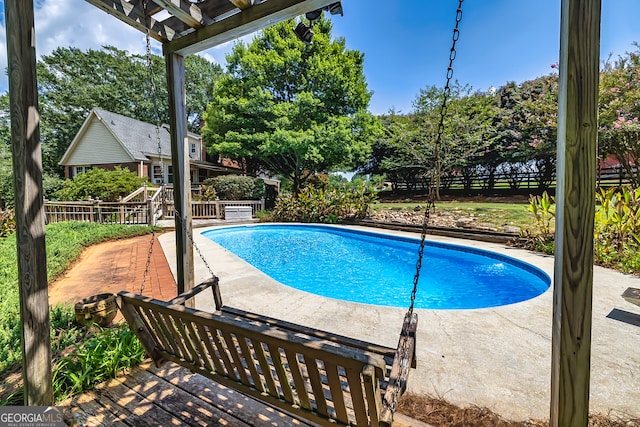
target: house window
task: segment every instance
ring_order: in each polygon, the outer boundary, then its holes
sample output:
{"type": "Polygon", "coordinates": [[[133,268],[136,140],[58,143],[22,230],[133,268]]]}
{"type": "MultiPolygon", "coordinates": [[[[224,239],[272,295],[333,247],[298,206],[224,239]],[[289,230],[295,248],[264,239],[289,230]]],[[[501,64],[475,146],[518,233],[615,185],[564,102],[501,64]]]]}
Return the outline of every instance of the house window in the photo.
{"type": "Polygon", "coordinates": [[[191,143],[190,146],[190,150],[191,154],[196,154],[196,145],[195,143],[191,143]]]}
{"type": "Polygon", "coordinates": [[[168,177],[167,181],[172,184],[173,182],[172,166],[168,166],[168,177]]]}
{"type": "Polygon", "coordinates": [[[82,166],[75,166],[73,169],[73,176],[77,176],[78,174],[85,173],[92,169],[92,166],[84,165],[82,166]]]}
{"type": "Polygon", "coordinates": [[[154,165],[153,168],[153,179],[154,183],[158,183],[162,181],[163,174],[162,171],[162,167],[159,165],[154,165]]]}

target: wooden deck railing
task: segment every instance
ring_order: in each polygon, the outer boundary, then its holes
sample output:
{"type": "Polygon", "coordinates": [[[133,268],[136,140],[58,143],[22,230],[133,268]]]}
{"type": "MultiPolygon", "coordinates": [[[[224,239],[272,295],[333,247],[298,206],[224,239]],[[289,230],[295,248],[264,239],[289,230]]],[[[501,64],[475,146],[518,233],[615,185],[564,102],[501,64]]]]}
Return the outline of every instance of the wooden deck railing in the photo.
{"type": "MultiPolygon", "coordinates": [[[[223,219],[225,215],[224,210],[226,206],[248,206],[252,208],[252,217],[256,217],[258,210],[265,210],[265,203],[264,199],[259,200],[251,200],[229,201],[224,200],[204,201],[191,201],[193,219],[223,219]]],[[[174,218],[174,205],[173,201],[166,201],[165,206],[166,208],[164,218],[166,219],[170,219],[174,218]]]]}
{"type": "MultiPolygon", "coordinates": [[[[174,219],[174,203],[172,199],[168,199],[162,188],[142,187],[116,203],[97,200],[56,202],[52,201],[45,201],[44,206],[46,223],[66,221],[77,221],[103,223],[136,224],[154,225],[158,219],[174,219]]],[[[197,219],[223,219],[225,206],[250,206],[252,210],[252,216],[256,217],[258,210],[265,210],[265,200],[254,200],[228,201],[223,200],[207,201],[192,201],[192,218],[197,219]]]]}
{"type": "Polygon", "coordinates": [[[126,224],[151,224],[149,202],[105,202],[98,200],[90,200],[92,201],[68,202],[53,202],[47,201],[44,205],[46,223],[66,221],[77,221],[103,223],[126,224]]]}

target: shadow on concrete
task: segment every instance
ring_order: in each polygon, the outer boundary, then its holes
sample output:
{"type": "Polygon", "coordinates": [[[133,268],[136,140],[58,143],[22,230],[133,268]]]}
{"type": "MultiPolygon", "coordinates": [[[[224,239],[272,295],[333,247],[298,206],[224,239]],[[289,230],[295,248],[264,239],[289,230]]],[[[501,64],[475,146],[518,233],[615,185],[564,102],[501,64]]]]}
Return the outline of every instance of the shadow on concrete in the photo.
{"type": "Polygon", "coordinates": [[[636,326],[640,327],[640,315],[630,312],[624,310],[614,309],[605,317],[616,320],[636,326]]]}

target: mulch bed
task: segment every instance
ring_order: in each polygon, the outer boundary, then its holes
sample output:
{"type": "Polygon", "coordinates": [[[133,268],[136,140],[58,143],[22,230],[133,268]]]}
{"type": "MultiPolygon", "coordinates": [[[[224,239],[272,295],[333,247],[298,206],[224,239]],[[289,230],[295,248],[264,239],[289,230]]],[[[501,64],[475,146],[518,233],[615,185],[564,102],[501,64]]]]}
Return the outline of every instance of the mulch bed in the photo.
{"type": "MultiPolygon", "coordinates": [[[[407,416],[435,427],[548,427],[550,422],[539,420],[513,421],[506,419],[486,408],[477,406],[459,407],[439,398],[428,396],[420,396],[412,394],[407,394],[400,400],[398,411],[407,416]]],[[[628,419],[614,418],[599,414],[591,414],[589,418],[589,427],[635,427],[640,426],[640,418],[628,419]]]]}

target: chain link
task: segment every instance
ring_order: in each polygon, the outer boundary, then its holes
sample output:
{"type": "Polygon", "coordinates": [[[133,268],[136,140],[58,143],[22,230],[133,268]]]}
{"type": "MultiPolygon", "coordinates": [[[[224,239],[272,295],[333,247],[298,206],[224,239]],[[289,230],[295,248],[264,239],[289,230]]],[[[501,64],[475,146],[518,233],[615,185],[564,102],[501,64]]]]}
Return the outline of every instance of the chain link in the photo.
{"type": "MultiPolygon", "coordinates": [[[[145,16],[145,21],[147,29],[146,34],[146,59],[148,75],[148,79],[150,83],[150,96],[152,100],[153,110],[155,118],[155,131],[161,177],[161,186],[164,195],[164,166],[162,158],[162,151],[160,133],[160,116],[157,101],[157,88],[155,84],[151,46],[151,41],[150,18],[147,13],[148,4],[148,0],[144,2],[145,16]]],[[[153,216],[153,222],[152,235],[150,241],[142,282],[140,288],[140,294],[143,294],[146,282],[149,275],[153,249],[156,238],[156,229],[158,218],[152,208],[149,214],[153,216]]],[[[150,177],[154,176],[153,164],[151,164],[150,177]]]]}
{"type": "MultiPolygon", "coordinates": [[[[146,12],[148,1],[144,2],[147,31],[146,32],[146,59],[151,90],[151,96],[155,118],[155,129],[160,171],[161,171],[161,183],[163,198],[164,199],[165,186],[164,175],[164,166],[160,133],[160,116],[157,99],[157,90],[154,77],[151,44],[150,20],[146,12]]],[[[191,232],[188,232],[184,219],[174,203],[174,215],[180,219],[181,226],[190,242],[201,259],[212,277],[217,277],[208,263],[195,241],[191,232]]],[[[140,292],[142,294],[150,269],[154,243],[156,239],[155,227],[157,224],[157,218],[154,213],[154,226],[150,243],[142,282],[140,292]]],[[[154,175],[152,170],[151,176],[154,175]]]]}
{"type": "Polygon", "coordinates": [[[462,5],[464,0],[459,0],[459,4],[456,11],[455,24],[452,37],[452,44],[449,56],[449,63],[446,75],[446,83],[443,92],[442,102],[440,106],[439,115],[439,120],[436,138],[434,146],[434,154],[436,165],[436,173],[431,175],[429,190],[428,203],[425,209],[421,232],[421,237],[416,264],[416,272],[413,281],[413,288],[411,294],[410,301],[409,314],[413,313],[414,306],[423,259],[425,243],[432,210],[435,208],[435,193],[438,183],[440,171],[439,148],[441,144],[444,131],[444,123],[447,112],[447,103],[451,94],[451,82],[453,75],[453,63],[457,55],[456,44],[460,36],[459,27],[462,17],[462,5]]]}
{"type": "Polygon", "coordinates": [[[204,264],[212,278],[217,277],[214,273],[200,249],[195,241],[191,232],[187,228],[184,219],[181,215],[179,210],[176,209],[174,204],[174,216],[179,217],[182,228],[187,236],[189,241],[204,264]]]}
{"type": "MultiPolygon", "coordinates": [[[[151,95],[155,120],[155,128],[157,151],[161,175],[161,186],[165,186],[164,177],[164,164],[162,154],[162,150],[160,132],[160,124],[161,122],[157,99],[157,88],[155,82],[153,68],[153,63],[151,45],[150,29],[147,27],[146,38],[146,58],[151,89],[151,95]]],[[[157,222],[154,218],[154,226],[157,222]]]]}

